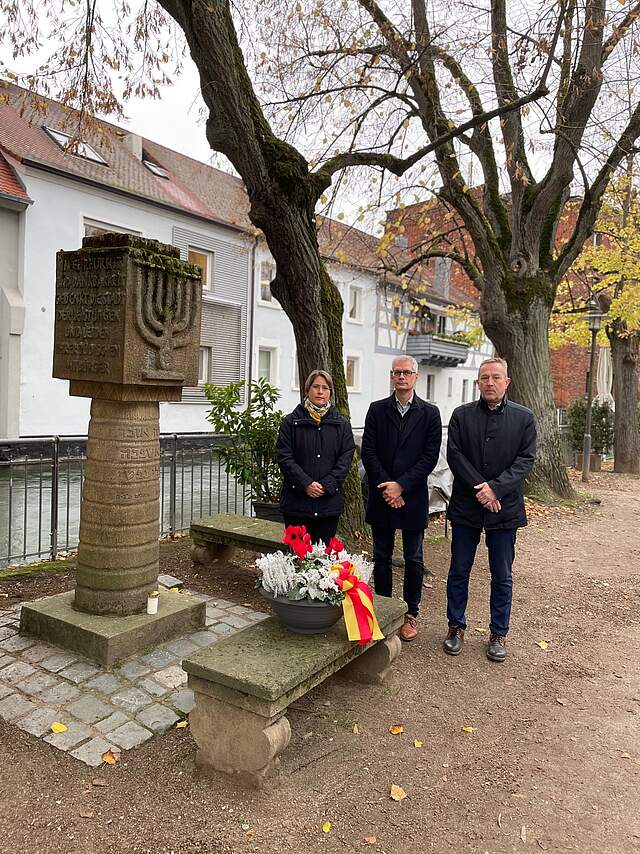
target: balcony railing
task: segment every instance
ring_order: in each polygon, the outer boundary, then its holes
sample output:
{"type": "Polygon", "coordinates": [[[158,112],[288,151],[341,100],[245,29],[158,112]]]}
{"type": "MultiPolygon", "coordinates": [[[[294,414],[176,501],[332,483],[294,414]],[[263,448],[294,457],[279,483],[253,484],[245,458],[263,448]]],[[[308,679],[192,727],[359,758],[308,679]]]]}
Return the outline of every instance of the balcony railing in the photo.
{"type": "Polygon", "coordinates": [[[455,367],[464,363],[467,359],[469,348],[468,344],[438,336],[431,333],[425,334],[416,333],[407,335],[407,352],[420,363],[436,367],[455,367]]]}

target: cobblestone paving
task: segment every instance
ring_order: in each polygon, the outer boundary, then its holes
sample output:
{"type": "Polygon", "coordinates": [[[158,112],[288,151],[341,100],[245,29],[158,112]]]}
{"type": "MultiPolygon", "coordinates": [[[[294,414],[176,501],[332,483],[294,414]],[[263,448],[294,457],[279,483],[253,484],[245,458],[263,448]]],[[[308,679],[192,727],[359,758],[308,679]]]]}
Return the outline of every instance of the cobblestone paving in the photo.
{"type": "Polygon", "coordinates": [[[104,753],[110,749],[116,754],[139,746],[155,735],[165,731],[187,716],[193,706],[193,692],[186,686],[187,675],[181,668],[182,659],[228,635],[269,616],[223,599],[192,593],[207,602],[206,627],[202,630],[177,637],[109,668],[103,668],[84,658],[31,636],[19,634],[20,605],[0,611],[0,717],[92,767],[100,766],[104,753]],[[66,732],[54,733],[50,727],[55,721],[67,726],[66,732]]]}

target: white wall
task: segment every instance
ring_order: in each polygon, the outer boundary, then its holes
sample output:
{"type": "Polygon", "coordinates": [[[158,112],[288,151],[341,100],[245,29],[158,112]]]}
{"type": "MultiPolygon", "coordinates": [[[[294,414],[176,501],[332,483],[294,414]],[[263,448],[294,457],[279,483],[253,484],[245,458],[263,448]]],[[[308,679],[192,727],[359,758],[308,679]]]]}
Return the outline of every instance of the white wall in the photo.
{"type": "MultiPolygon", "coordinates": [[[[122,196],[29,168],[26,178],[28,191],[34,203],[25,214],[24,296],[26,308],[26,320],[22,343],[22,370],[20,394],[20,435],[87,434],[90,400],[68,396],[68,382],[51,378],[52,365],[56,252],[61,249],[74,250],[81,246],[85,218],[139,232],[143,236],[171,244],[174,226],[180,226],[228,241],[240,243],[249,251],[245,236],[234,231],[122,196]]],[[[162,432],[202,431],[209,428],[204,416],[207,406],[202,403],[164,403],[160,405],[162,432]]]]}
{"type": "MultiPolygon", "coordinates": [[[[329,273],[341,292],[345,308],[343,323],[344,351],[345,361],[350,356],[358,360],[359,376],[356,385],[348,392],[352,423],[355,428],[363,426],[366,412],[371,401],[389,395],[388,373],[392,356],[375,353],[375,326],[377,306],[376,277],[361,271],[340,265],[329,265],[329,273]],[[351,287],[360,289],[362,298],[360,318],[353,320],[348,317],[348,300],[351,287]]],[[[293,329],[287,316],[276,300],[265,302],[261,300],[259,281],[261,261],[272,260],[265,247],[261,245],[256,256],[256,282],[254,303],[255,309],[252,377],[258,377],[258,352],[261,347],[271,350],[274,355],[272,382],[280,388],[281,396],[278,406],[285,412],[291,411],[300,401],[300,393],[297,384],[296,350],[293,329]]]]}

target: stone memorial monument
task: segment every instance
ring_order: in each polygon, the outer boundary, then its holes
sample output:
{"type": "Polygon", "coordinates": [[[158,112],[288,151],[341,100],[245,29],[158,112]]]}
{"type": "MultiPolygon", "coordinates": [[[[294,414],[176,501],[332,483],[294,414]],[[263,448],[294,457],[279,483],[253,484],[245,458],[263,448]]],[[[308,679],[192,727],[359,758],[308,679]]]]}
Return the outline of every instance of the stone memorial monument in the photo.
{"type": "Polygon", "coordinates": [[[147,596],[157,585],[159,548],[160,478],[159,400],[180,400],[183,385],[197,385],[201,296],[200,269],[180,260],[178,248],[126,234],[110,234],[84,239],[81,250],[57,254],[56,295],[53,377],[70,380],[69,394],[92,398],[81,514],[75,591],[22,606],[21,628],[108,664],[160,640],[204,624],[205,602],[163,591],[157,616],[146,615],[147,596]]]}

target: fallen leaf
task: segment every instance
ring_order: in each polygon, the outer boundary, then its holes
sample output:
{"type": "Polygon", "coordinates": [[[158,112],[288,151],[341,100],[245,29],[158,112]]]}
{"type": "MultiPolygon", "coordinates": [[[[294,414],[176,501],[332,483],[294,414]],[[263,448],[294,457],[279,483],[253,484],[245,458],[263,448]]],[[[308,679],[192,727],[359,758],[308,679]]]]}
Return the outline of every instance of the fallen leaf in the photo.
{"type": "Polygon", "coordinates": [[[389,728],[389,732],[394,735],[404,733],[404,727],[401,725],[391,725],[389,728]]]}
{"type": "Polygon", "coordinates": [[[250,838],[255,834],[255,830],[251,829],[245,832],[245,836],[248,838],[250,838]]]}
{"type": "Polygon", "coordinates": [[[110,765],[115,765],[118,760],[118,756],[110,749],[101,755],[102,761],[110,765]]]}
{"type": "Polygon", "coordinates": [[[477,728],[472,726],[466,725],[461,728],[463,732],[471,734],[476,732],[477,728]]]}
{"type": "Polygon", "coordinates": [[[322,829],[323,833],[329,833],[331,829],[332,825],[330,821],[325,821],[322,826],[322,829]]]}
{"type": "Polygon", "coordinates": [[[483,634],[487,632],[487,629],[484,627],[475,627],[474,630],[475,632],[483,634]]]}
{"type": "Polygon", "coordinates": [[[94,812],[86,810],[80,812],[79,815],[82,818],[90,819],[95,817],[95,816],[94,812]]]}
{"type": "Polygon", "coordinates": [[[547,850],[546,845],[543,844],[540,840],[536,840],[537,843],[539,847],[543,850],[547,850]]]}
{"type": "Polygon", "coordinates": [[[67,731],[67,726],[61,722],[55,721],[51,725],[51,730],[55,733],[62,733],[67,731]]]}
{"type": "Polygon", "coordinates": [[[563,706],[564,706],[568,703],[567,702],[564,698],[557,697],[556,700],[557,703],[563,706]]]}
{"type": "Polygon", "coordinates": [[[108,782],[99,778],[96,778],[92,780],[92,785],[95,787],[106,787],[109,785],[108,782]]]}
{"type": "Polygon", "coordinates": [[[390,790],[390,798],[395,801],[400,801],[406,798],[407,794],[403,788],[393,783],[390,790]]]}
{"type": "Polygon", "coordinates": [[[359,727],[357,723],[354,723],[352,728],[352,732],[355,734],[359,734],[359,727]]]}
{"type": "Polygon", "coordinates": [[[424,743],[420,740],[416,739],[415,738],[413,743],[415,748],[422,748],[423,744],[424,743]]]}
{"type": "Polygon", "coordinates": [[[620,758],[627,759],[631,759],[630,753],[624,752],[620,754],[620,758]]]}
{"type": "Polygon", "coordinates": [[[376,844],[377,840],[376,836],[366,836],[364,839],[365,843],[369,844],[371,845],[376,844]]]}
{"type": "Polygon", "coordinates": [[[245,602],[241,604],[245,607],[252,608],[252,603],[248,602],[245,602]]]}
{"type": "Polygon", "coordinates": [[[497,819],[497,823],[499,828],[503,827],[502,826],[502,818],[501,813],[499,813],[497,819]]]}
{"type": "Polygon", "coordinates": [[[527,835],[526,826],[522,825],[520,836],[521,840],[525,845],[527,841],[527,835]]]}
{"type": "Polygon", "coordinates": [[[535,645],[539,647],[540,649],[545,650],[548,648],[549,644],[546,640],[541,640],[536,642],[535,641],[535,645]]]}
{"type": "Polygon", "coordinates": [[[178,729],[184,729],[188,727],[188,721],[186,720],[182,720],[177,722],[175,728],[178,729]]]}
{"type": "Polygon", "coordinates": [[[180,588],[176,587],[170,587],[172,588],[168,588],[168,592],[178,593],[180,592],[180,588]]]}

